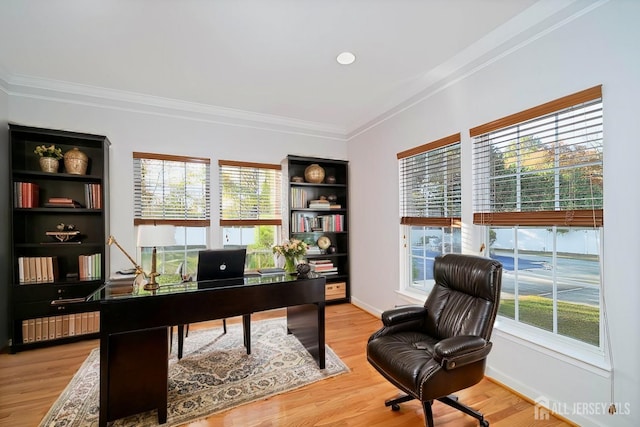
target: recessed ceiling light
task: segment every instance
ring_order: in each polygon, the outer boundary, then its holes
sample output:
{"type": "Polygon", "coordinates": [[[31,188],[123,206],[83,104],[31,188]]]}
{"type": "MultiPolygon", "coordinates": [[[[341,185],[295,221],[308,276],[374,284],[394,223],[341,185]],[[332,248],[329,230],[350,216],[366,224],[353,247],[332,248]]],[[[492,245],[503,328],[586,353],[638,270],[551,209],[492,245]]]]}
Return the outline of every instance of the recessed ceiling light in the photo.
{"type": "Polygon", "coordinates": [[[352,64],[355,60],[356,58],[354,54],[350,52],[343,52],[338,55],[336,59],[339,64],[344,65],[348,65],[352,64]]]}

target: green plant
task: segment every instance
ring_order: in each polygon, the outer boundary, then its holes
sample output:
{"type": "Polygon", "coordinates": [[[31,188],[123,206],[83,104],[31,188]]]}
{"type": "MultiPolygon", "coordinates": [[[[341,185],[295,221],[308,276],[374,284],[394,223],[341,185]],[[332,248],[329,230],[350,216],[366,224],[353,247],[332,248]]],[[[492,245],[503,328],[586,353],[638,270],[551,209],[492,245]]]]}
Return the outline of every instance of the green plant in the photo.
{"type": "Polygon", "coordinates": [[[43,145],[38,146],[37,145],[33,152],[41,157],[51,157],[59,160],[63,157],[61,148],[57,147],[53,144],[49,146],[43,145]]]}

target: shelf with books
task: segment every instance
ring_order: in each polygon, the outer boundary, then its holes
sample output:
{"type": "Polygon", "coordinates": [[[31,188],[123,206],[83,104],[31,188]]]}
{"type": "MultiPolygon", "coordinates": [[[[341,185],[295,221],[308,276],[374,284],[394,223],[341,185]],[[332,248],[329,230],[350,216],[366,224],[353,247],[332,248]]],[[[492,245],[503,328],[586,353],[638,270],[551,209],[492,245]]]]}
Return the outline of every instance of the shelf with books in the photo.
{"type": "Polygon", "coordinates": [[[25,335],[23,326],[59,314],[83,314],[97,311],[97,307],[83,302],[85,297],[103,284],[108,276],[108,192],[108,174],[109,140],[104,136],[29,127],[10,124],[9,129],[9,148],[11,187],[10,195],[12,235],[11,248],[12,283],[10,294],[11,316],[10,351],[14,352],[29,348],[66,342],[96,335],[96,330],[86,334],[69,333],[51,340],[25,335]],[[58,173],[41,171],[35,147],[54,145],[64,153],[78,147],[89,158],[87,170],[66,169],[61,159],[58,173]]]}
{"type": "Polygon", "coordinates": [[[326,301],[337,302],[350,302],[349,285],[348,181],[348,162],[343,160],[324,159],[289,155],[282,166],[288,180],[287,189],[288,200],[286,224],[290,238],[297,238],[307,243],[310,247],[305,259],[311,264],[319,260],[328,260],[332,264],[328,271],[317,271],[326,276],[327,282],[326,301]],[[314,183],[305,178],[307,168],[312,165],[318,165],[324,172],[324,177],[320,180],[314,177],[314,183]],[[317,241],[322,238],[331,243],[330,247],[320,248],[317,241]]]}

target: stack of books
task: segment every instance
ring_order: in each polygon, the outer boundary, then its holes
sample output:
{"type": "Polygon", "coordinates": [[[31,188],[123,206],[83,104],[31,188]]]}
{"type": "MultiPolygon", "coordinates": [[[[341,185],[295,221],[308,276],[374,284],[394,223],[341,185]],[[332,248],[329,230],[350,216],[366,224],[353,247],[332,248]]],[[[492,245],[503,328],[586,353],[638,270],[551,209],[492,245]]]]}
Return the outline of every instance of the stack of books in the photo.
{"type": "Polygon", "coordinates": [[[324,199],[319,199],[317,200],[310,200],[309,203],[309,208],[312,209],[330,209],[330,203],[328,200],[324,199]]]}
{"type": "Polygon", "coordinates": [[[306,253],[308,255],[318,255],[322,254],[321,250],[318,246],[314,245],[308,245],[306,253]]]}
{"type": "Polygon", "coordinates": [[[311,271],[324,275],[331,275],[339,273],[337,268],[330,259],[318,259],[316,260],[309,260],[309,264],[311,268],[311,271]]]}
{"type": "Polygon", "coordinates": [[[45,205],[47,207],[56,207],[73,208],[77,208],[82,207],[80,203],[70,198],[58,197],[50,197],[45,205]]]}

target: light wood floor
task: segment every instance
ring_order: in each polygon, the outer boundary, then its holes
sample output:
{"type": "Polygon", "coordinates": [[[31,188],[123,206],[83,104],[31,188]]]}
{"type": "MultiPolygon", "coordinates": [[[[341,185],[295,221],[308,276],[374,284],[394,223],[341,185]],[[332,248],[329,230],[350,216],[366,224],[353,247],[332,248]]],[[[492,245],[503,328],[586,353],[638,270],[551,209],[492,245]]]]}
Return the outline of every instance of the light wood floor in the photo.
{"type": "MultiPolygon", "coordinates": [[[[384,406],[384,400],[397,395],[397,390],[379,375],[366,361],[365,348],[368,336],[380,327],[379,319],[349,304],[327,306],[326,321],[326,342],[350,368],[349,373],[318,382],[294,391],[233,409],[190,424],[189,427],[221,426],[233,427],[312,426],[367,426],[372,427],[425,426],[421,403],[414,401],[402,404],[400,411],[394,412],[384,406]]],[[[22,352],[14,355],[0,353],[0,426],[36,427],[92,349],[100,345],[96,339],[76,343],[22,352]]],[[[483,412],[493,427],[533,426],[538,427],[571,425],[554,418],[546,421],[534,420],[533,405],[495,383],[486,379],[475,386],[457,393],[461,401],[483,412]]],[[[478,425],[476,420],[436,401],[433,408],[436,427],[470,427],[478,425]]],[[[272,312],[252,315],[253,320],[284,315],[284,311],[277,310],[272,312]]],[[[191,325],[191,328],[219,327],[220,321],[191,325]]]]}

